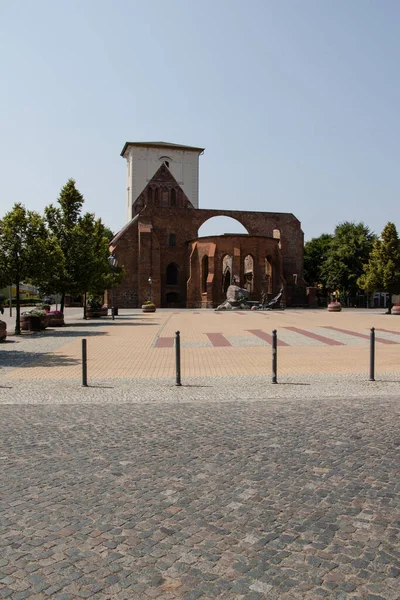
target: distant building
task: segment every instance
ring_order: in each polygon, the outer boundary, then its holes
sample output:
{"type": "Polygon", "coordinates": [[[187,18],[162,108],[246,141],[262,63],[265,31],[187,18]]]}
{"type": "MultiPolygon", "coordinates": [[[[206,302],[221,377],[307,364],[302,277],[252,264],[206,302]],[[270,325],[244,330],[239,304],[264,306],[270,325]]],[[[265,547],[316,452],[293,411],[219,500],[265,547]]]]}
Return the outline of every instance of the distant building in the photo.
{"type": "Polygon", "coordinates": [[[214,307],[226,298],[226,290],[233,278],[237,284],[248,289],[252,300],[260,300],[262,294],[272,297],[284,286],[286,305],[306,304],[305,285],[303,278],[303,234],[299,220],[291,213],[199,209],[199,156],[204,152],[202,148],[159,142],[138,143],[126,142],[121,154],[127,161],[127,223],[111,242],[111,248],[126,271],[126,278],[115,291],[116,305],[122,308],[138,307],[151,295],[158,307],[214,307]],[[233,217],[244,226],[248,234],[227,234],[219,236],[198,237],[198,230],[207,220],[216,216],[233,217]]]}

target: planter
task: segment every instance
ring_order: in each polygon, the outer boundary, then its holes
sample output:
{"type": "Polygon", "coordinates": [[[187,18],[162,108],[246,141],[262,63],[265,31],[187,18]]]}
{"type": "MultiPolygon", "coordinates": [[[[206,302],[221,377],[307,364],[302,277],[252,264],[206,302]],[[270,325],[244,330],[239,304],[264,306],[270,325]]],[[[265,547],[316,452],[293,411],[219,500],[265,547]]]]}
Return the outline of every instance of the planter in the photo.
{"type": "Polygon", "coordinates": [[[65,325],[64,319],[64,315],[55,315],[51,313],[48,313],[47,318],[48,316],[48,326],[53,327],[61,327],[65,325]]]}
{"type": "Polygon", "coordinates": [[[6,323],[0,320],[0,341],[4,340],[6,339],[7,335],[6,323]]]}
{"type": "Polygon", "coordinates": [[[22,331],[39,331],[44,330],[46,326],[44,323],[44,318],[39,316],[21,315],[20,322],[20,326],[22,331]]]}
{"type": "Polygon", "coordinates": [[[107,307],[103,308],[94,309],[87,306],[86,311],[86,318],[89,319],[96,318],[100,318],[104,316],[107,316],[108,312],[108,311],[107,307]]]}
{"type": "Polygon", "coordinates": [[[156,306],[151,304],[152,305],[148,305],[144,304],[143,306],[142,304],[142,312],[147,313],[151,313],[156,312],[156,306]]]}
{"type": "Polygon", "coordinates": [[[328,304],[328,312],[340,312],[342,309],[341,304],[338,302],[332,302],[328,304]]]}
{"type": "Polygon", "coordinates": [[[391,314],[396,315],[400,315],[400,305],[397,305],[397,304],[393,306],[391,310],[391,314]]]}

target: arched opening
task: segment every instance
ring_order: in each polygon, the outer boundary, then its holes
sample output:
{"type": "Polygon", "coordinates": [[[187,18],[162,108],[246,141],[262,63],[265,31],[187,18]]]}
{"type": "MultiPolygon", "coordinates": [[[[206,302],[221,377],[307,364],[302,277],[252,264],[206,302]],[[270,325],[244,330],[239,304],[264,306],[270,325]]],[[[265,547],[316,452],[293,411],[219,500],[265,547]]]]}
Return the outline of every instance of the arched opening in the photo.
{"type": "Polygon", "coordinates": [[[226,234],[248,234],[248,232],[244,226],[240,222],[235,219],[230,217],[220,216],[216,216],[209,219],[202,224],[198,231],[198,237],[214,236],[218,236],[226,234]]]}
{"type": "Polygon", "coordinates": [[[155,188],[154,191],[154,204],[155,206],[159,206],[159,188],[155,188]]]}
{"type": "Polygon", "coordinates": [[[176,207],[177,201],[176,191],[173,187],[171,190],[171,204],[170,202],[171,207],[176,207]]]}
{"type": "Polygon", "coordinates": [[[147,204],[151,205],[153,201],[153,191],[152,187],[148,187],[147,194],[147,204]]]}
{"type": "Polygon", "coordinates": [[[272,294],[272,258],[268,255],[265,259],[265,273],[264,277],[265,281],[265,292],[268,294],[272,294]]]}
{"type": "Polygon", "coordinates": [[[169,285],[178,285],[179,275],[179,268],[175,263],[171,263],[167,266],[166,273],[166,284],[169,285]]]}
{"type": "Polygon", "coordinates": [[[202,292],[205,293],[207,292],[207,283],[209,268],[209,260],[208,255],[205,255],[202,260],[202,275],[201,273],[202,281],[202,292]]]}
{"type": "Polygon", "coordinates": [[[254,260],[251,255],[247,255],[244,259],[244,288],[248,290],[249,293],[253,292],[254,288],[254,260]]]}
{"type": "Polygon", "coordinates": [[[180,297],[178,293],[176,292],[168,292],[166,295],[166,302],[167,308],[178,308],[180,304],[180,297]]]}
{"type": "Polygon", "coordinates": [[[279,240],[279,248],[281,248],[281,234],[279,229],[274,229],[273,232],[273,238],[279,240]]]}
{"type": "Polygon", "coordinates": [[[233,257],[229,255],[224,255],[222,262],[222,290],[225,295],[229,286],[231,285],[232,275],[233,257]]]}
{"type": "Polygon", "coordinates": [[[161,206],[164,207],[168,207],[169,201],[168,187],[163,187],[162,190],[162,199],[161,206]]]}

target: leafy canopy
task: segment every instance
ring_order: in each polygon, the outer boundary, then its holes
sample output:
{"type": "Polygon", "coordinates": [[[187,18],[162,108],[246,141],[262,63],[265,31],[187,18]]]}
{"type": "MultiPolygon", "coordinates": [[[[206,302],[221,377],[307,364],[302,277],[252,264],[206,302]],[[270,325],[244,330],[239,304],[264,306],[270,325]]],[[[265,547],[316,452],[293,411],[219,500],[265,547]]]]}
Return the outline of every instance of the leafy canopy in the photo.
{"type": "Polygon", "coordinates": [[[370,293],[379,290],[386,291],[392,294],[400,294],[400,241],[396,227],[393,222],[388,222],[382,232],[381,238],[375,240],[368,263],[364,267],[364,272],[359,278],[358,283],[360,287],[370,293]]]}
{"type": "Polygon", "coordinates": [[[338,290],[342,293],[347,294],[354,294],[359,290],[358,281],[363,272],[363,266],[368,260],[376,237],[364,223],[343,222],[336,227],[330,246],[328,256],[321,268],[321,274],[328,290],[338,290]]]}

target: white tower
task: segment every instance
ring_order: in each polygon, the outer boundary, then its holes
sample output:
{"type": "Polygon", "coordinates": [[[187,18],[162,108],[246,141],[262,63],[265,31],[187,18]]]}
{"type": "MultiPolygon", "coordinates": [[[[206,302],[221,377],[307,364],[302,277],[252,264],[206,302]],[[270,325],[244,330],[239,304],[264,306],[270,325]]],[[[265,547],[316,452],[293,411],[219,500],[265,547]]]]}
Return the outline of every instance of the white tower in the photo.
{"type": "Polygon", "coordinates": [[[120,155],[127,160],[127,222],[132,219],[132,205],[162,164],[165,163],[193,206],[198,209],[199,183],[199,156],[204,152],[203,148],[194,147],[162,142],[126,142],[120,155]]]}

